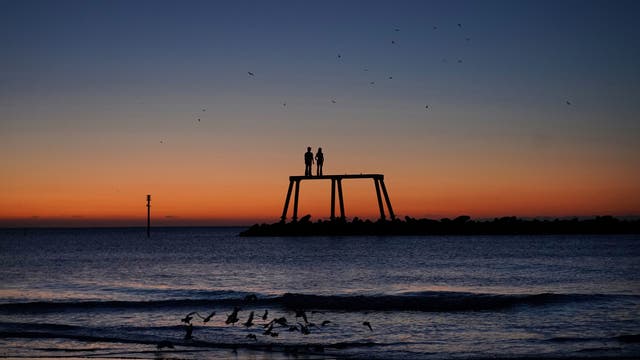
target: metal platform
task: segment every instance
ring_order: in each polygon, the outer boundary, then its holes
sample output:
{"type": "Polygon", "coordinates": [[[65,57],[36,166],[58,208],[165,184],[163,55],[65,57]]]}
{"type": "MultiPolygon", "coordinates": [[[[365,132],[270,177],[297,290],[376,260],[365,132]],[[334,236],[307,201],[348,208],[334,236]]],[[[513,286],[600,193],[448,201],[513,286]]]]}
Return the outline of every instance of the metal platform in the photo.
{"type": "Polygon", "coordinates": [[[300,182],[304,180],[331,180],[331,220],[335,219],[335,193],[337,183],[340,212],[340,218],[345,219],[344,202],[343,198],[342,183],[342,179],[373,179],[375,187],[380,215],[380,219],[384,220],[386,218],[381,193],[381,188],[384,196],[385,202],[391,219],[395,219],[395,216],[384,181],[384,175],[380,174],[345,174],[341,175],[302,176],[289,176],[290,181],[281,218],[284,223],[286,219],[292,191],[295,182],[295,190],[292,221],[296,221],[298,217],[298,202],[300,187],[300,182]]]}

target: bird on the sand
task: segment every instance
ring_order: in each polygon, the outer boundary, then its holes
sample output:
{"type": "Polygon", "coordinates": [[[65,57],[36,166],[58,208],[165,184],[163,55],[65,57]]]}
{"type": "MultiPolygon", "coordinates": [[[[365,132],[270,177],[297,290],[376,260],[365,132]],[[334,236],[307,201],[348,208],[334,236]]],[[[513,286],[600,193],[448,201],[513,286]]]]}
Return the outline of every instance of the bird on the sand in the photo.
{"type": "Polygon", "coordinates": [[[371,332],[372,330],[372,329],[371,325],[369,321],[364,321],[362,324],[362,325],[367,326],[370,330],[371,332]]]}
{"type": "Polygon", "coordinates": [[[253,325],[254,311],[251,311],[248,319],[243,325],[248,328],[249,327],[251,327],[253,325]]]}

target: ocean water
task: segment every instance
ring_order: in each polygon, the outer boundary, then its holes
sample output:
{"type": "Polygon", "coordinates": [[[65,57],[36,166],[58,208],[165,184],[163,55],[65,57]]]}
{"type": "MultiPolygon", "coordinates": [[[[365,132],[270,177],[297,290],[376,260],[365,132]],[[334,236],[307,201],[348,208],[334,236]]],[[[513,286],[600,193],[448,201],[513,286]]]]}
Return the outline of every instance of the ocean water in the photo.
{"type": "Polygon", "coordinates": [[[640,235],[590,236],[413,236],[391,237],[305,237],[239,238],[240,228],[179,228],[155,229],[149,240],[142,229],[121,229],[60,229],[0,230],[0,357],[39,358],[215,359],[220,358],[278,359],[371,358],[423,359],[478,358],[640,358],[640,235]],[[297,308],[306,311],[310,334],[305,335],[285,327],[273,327],[278,336],[263,335],[264,325],[274,318],[285,317],[290,325],[304,324],[303,317],[295,317],[297,308]],[[204,316],[217,311],[209,323],[194,315],[192,340],[185,340],[186,328],[180,320],[193,310],[204,316]],[[240,307],[238,324],[224,324],[235,306],[240,307]],[[256,314],[253,327],[242,326],[252,310],[256,314]],[[174,349],[156,349],[159,341],[172,341],[174,349]],[[257,301],[244,300],[249,294],[256,294],[257,301]],[[268,310],[267,321],[260,318],[268,310]],[[256,340],[245,337],[255,333],[256,340]]]}

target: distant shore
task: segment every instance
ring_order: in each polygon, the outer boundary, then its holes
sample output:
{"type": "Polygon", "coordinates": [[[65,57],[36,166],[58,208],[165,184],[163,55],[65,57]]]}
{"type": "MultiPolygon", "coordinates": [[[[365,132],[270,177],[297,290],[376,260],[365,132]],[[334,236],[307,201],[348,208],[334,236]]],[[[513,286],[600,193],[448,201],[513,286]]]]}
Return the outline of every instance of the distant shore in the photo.
{"type": "Polygon", "coordinates": [[[330,221],[322,221],[312,222],[309,214],[296,221],[268,224],[256,224],[239,234],[243,236],[334,236],[367,235],[503,235],[548,234],[640,234],[640,220],[623,220],[610,216],[599,216],[589,219],[581,219],[527,220],[514,217],[503,217],[490,220],[474,220],[467,216],[460,216],[453,219],[445,218],[439,220],[427,219],[417,219],[406,216],[403,220],[397,219],[372,221],[355,218],[351,221],[338,219],[330,221]]]}

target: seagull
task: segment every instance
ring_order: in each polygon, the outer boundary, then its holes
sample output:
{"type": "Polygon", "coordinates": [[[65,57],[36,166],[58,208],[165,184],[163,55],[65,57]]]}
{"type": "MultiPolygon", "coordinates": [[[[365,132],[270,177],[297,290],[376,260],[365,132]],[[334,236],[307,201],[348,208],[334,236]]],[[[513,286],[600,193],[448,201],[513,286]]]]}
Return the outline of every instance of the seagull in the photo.
{"type": "Polygon", "coordinates": [[[239,318],[237,316],[237,315],[240,310],[240,308],[239,307],[235,307],[232,313],[229,315],[228,316],[225,322],[227,324],[234,324],[239,321],[239,318]]]}
{"type": "Polygon", "coordinates": [[[300,310],[295,310],[295,318],[302,317],[306,325],[308,322],[306,312],[304,310],[298,309],[300,310]]]}
{"type": "Polygon", "coordinates": [[[206,317],[205,318],[201,318],[203,319],[203,323],[206,323],[210,321],[211,319],[216,313],[214,310],[213,312],[206,317]]]}
{"type": "Polygon", "coordinates": [[[206,109],[204,108],[203,107],[202,112],[206,112],[206,109]]]}
{"type": "Polygon", "coordinates": [[[335,101],[337,100],[333,99],[330,101],[335,104],[337,102],[335,101]]]}
{"type": "Polygon", "coordinates": [[[248,75],[252,76],[256,76],[255,75],[254,73],[249,71],[248,74],[248,75]]]}
{"type": "Polygon", "coordinates": [[[464,61],[462,59],[458,59],[457,61],[458,63],[462,63],[464,61]]]}
{"type": "Polygon", "coordinates": [[[370,330],[371,332],[372,330],[372,328],[370,322],[366,321],[365,320],[362,324],[362,325],[367,326],[370,330]]]}
{"type": "Polygon", "coordinates": [[[367,68],[363,69],[363,71],[368,72],[369,70],[370,69],[367,68]]]}
{"type": "Polygon", "coordinates": [[[399,28],[395,28],[394,30],[395,32],[399,32],[401,30],[399,28]]]}
{"type": "Polygon", "coordinates": [[[392,39],[391,44],[396,44],[395,40],[393,40],[392,39]]]}
{"type": "Polygon", "coordinates": [[[426,104],[425,109],[429,109],[429,105],[427,105],[426,104]]]}
{"type": "Polygon", "coordinates": [[[388,79],[390,79],[390,80],[394,78],[391,76],[389,76],[388,79]]]}
{"type": "Polygon", "coordinates": [[[468,37],[464,39],[467,41],[470,41],[472,39],[468,37]]]}
{"type": "Polygon", "coordinates": [[[337,56],[340,60],[341,56],[342,58],[341,54],[337,54],[337,56]]]}
{"type": "Polygon", "coordinates": [[[462,28],[462,24],[460,23],[459,23],[456,25],[460,28],[462,28]]]}
{"type": "Polygon", "coordinates": [[[185,329],[186,333],[184,339],[185,340],[189,340],[193,339],[192,333],[193,331],[193,326],[190,322],[189,324],[185,326],[185,329]]]}
{"type": "Polygon", "coordinates": [[[184,317],[186,318],[181,319],[181,323],[182,322],[186,324],[189,324],[193,318],[193,315],[197,314],[197,312],[191,312],[184,317]]]}
{"type": "Polygon", "coordinates": [[[172,342],[167,340],[163,340],[165,341],[160,341],[157,345],[157,349],[161,349],[166,348],[174,349],[174,346],[172,342]]]}
{"type": "Polygon", "coordinates": [[[372,85],[375,85],[375,81],[373,81],[369,83],[372,85]]]}
{"type": "Polygon", "coordinates": [[[265,321],[267,320],[268,314],[268,310],[265,310],[264,314],[262,316],[262,320],[265,321]]]}
{"type": "Polygon", "coordinates": [[[251,327],[253,325],[254,311],[251,311],[248,319],[243,325],[248,328],[249,327],[251,327]]]}
{"type": "Polygon", "coordinates": [[[285,106],[286,108],[287,104],[285,101],[282,105],[283,105],[284,108],[285,106]]]}
{"type": "Polygon", "coordinates": [[[567,100],[566,103],[568,105],[572,105],[572,103],[571,102],[567,100]]]}
{"type": "Polygon", "coordinates": [[[201,119],[199,118],[196,120],[199,122],[201,122],[201,119]]]}
{"type": "Polygon", "coordinates": [[[433,30],[437,30],[439,28],[437,26],[433,26],[433,30]]]}
{"type": "Polygon", "coordinates": [[[160,142],[162,145],[164,143],[161,139],[160,142]]]}

